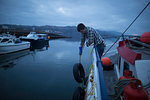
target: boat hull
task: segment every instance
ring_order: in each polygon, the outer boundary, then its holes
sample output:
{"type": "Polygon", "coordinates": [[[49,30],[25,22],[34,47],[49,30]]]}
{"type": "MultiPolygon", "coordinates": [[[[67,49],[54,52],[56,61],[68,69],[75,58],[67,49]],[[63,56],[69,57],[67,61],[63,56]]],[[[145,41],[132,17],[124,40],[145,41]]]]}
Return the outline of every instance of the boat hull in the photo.
{"type": "Polygon", "coordinates": [[[27,49],[31,48],[30,47],[30,42],[21,42],[23,43],[9,44],[0,44],[0,54],[3,54],[10,53],[22,50],[27,49]]]}
{"type": "Polygon", "coordinates": [[[25,41],[31,42],[30,43],[30,49],[32,50],[37,49],[41,49],[41,48],[49,46],[49,42],[48,44],[49,40],[47,39],[36,39],[38,40],[30,39],[26,39],[28,38],[24,39],[26,38],[20,40],[25,41]]]}

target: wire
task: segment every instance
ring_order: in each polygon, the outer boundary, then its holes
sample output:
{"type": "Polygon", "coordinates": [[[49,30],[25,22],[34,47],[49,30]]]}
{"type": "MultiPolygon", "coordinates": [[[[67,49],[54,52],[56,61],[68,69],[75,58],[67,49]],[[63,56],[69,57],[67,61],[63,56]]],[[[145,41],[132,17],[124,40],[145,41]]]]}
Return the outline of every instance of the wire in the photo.
{"type": "Polygon", "coordinates": [[[107,53],[115,44],[120,38],[121,37],[123,37],[123,41],[124,39],[123,35],[125,34],[125,33],[131,26],[137,19],[143,12],[149,5],[150,3],[149,1],[147,4],[143,9],[138,15],[132,22],[125,30],[122,34],[120,37],[119,35],[119,37],[113,44],[104,54],[103,56],[105,56],[107,53]]]}

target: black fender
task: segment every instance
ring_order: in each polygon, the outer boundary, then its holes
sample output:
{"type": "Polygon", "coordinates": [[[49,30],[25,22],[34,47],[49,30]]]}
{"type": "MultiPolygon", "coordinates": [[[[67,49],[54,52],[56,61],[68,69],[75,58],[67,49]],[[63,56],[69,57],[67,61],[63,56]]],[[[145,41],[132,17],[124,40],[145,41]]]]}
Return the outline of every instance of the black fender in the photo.
{"type": "Polygon", "coordinates": [[[80,87],[76,88],[76,89],[73,94],[72,99],[73,100],[84,100],[85,94],[84,88],[83,90],[81,87],[80,87]]]}
{"type": "Polygon", "coordinates": [[[85,72],[83,67],[81,63],[76,63],[75,65],[74,63],[73,70],[73,74],[76,81],[80,83],[84,82],[85,76],[85,72]]]}

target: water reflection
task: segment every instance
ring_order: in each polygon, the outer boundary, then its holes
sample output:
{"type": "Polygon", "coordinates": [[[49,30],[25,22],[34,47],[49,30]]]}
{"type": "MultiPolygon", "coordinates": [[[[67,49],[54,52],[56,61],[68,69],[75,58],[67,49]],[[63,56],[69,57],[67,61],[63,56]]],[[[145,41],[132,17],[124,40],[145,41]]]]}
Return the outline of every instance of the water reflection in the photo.
{"type": "Polygon", "coordinates": [[[36,53],[36,52],[40,52],[43,51],[48,50],[49,46],[49,41],[45,41],[45,42],[38,44],[40,45],[35,44],[37,45],[33,44],[32,43],[30,49],[23,50],[11,53],[0,55],[0,68],[8,69],[9,68],[13,68],[16,64],[16,60],[20,58],[30,54],[34,57],[36,53]]]}
{"type": "Polygon", "coordinates": [[[12,53],[1,55],[0,56],[0,67],[3,68],[7,69],[8,68],[13,68],[11,67],[15,66],[15,61],[20,58],[29,54],[30,50],[28,49],[26,50],[24,50],[12,53]]]}
{"type": "MultiPolygon", "coordinates": [[[[73,93],[76,89],[78,85],[78,84],[74,79],[72,71],[72,68],[74,64],[79,62],[79,58],[78,47],[80,43],[79,41],[74,42],[72,41],[66,41],[66,39],[62,40],[63,39],[58,39],[60,40],[55,40],[49,41],[50,48],[46,49],[46,47],[41,47],[43,48],[39,49],[34,48],[34,52],[29,50],[26,55],[21,57],[15,57],[13,58],[18,60],[8,60],[13,62],[11,63],[10,61],[9,65],[14,67],[9,67],[12,69],[10,70],[2,70],[2,68],[0,68],[0,100],[71,100],[72,98],[73,93]]],[[[87,66],[87,62],[91,48],[85,46],[81,60],[82,65],[88,70],[87,66]]],[[[3,58],[11,59],[10,58],[11,56],[15,56],[17,55],[13,55],[9,55],[3,58]]]]}
{"type": "Polygon", "coordinates": [[[30,50],[33,51],[37,49],[41,49],[45,47],[47,51],[49,47],[49,40],[46,40],[42,41],[44,40],[40,40],[38,41],[32,41],[30,44],[30,50]]]}

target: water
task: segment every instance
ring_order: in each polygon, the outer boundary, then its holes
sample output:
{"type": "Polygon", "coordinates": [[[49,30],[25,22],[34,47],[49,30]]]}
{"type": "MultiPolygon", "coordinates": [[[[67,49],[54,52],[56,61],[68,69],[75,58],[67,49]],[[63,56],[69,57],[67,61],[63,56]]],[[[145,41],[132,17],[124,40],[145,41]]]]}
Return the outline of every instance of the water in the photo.
{"type": "MultiPolygon", "coordinates": [[[[51,40],[53,41],[49,41],[50,49],[49,47],[47,51],[45,48],[41,50],[31,51],[28,50],[15,53],[3,56],[1,56],[0,65],[1,65],[0,70],[0,100],[71,100],[74,90],[77,88],[78,84],[74,79],[72,71],[73,69],[73,65],[78,62],[79,62],[79,58],[78,53],[79,42],[74,42],[62,40],[51,40]]],[[[86,54],[89,54],[90,50],[85,47],[84,52],[82,58],[82,64],[85,65],[87,60],[86,54]]]]}
{"type": "MultiPolygon", "coordinates": [[[[75,89],[78,87],[78,83],[75,80],[73,76],[73,66],[74,64],[79,62],[78,48],[80,43],[78,42],[74,42],[63,40],[51,40],[53,41],[49,41],[49,45],[50,47],[47,51],[45,47],[44,49],[38,50],[33,51],[27,50],[2,56],[0,56],[0,100],[71,100],[75,89]]],[[[87,62],[91,48],[92,47],[89,48],[85,47],[83,53],[81,62],[88,71],[87,62]]],[[[113,42],[110,41],[106,41],[108,45],[109,44],[113,42]]],[[[88,73],[87,71],[86,74],[88,73]]]]}

